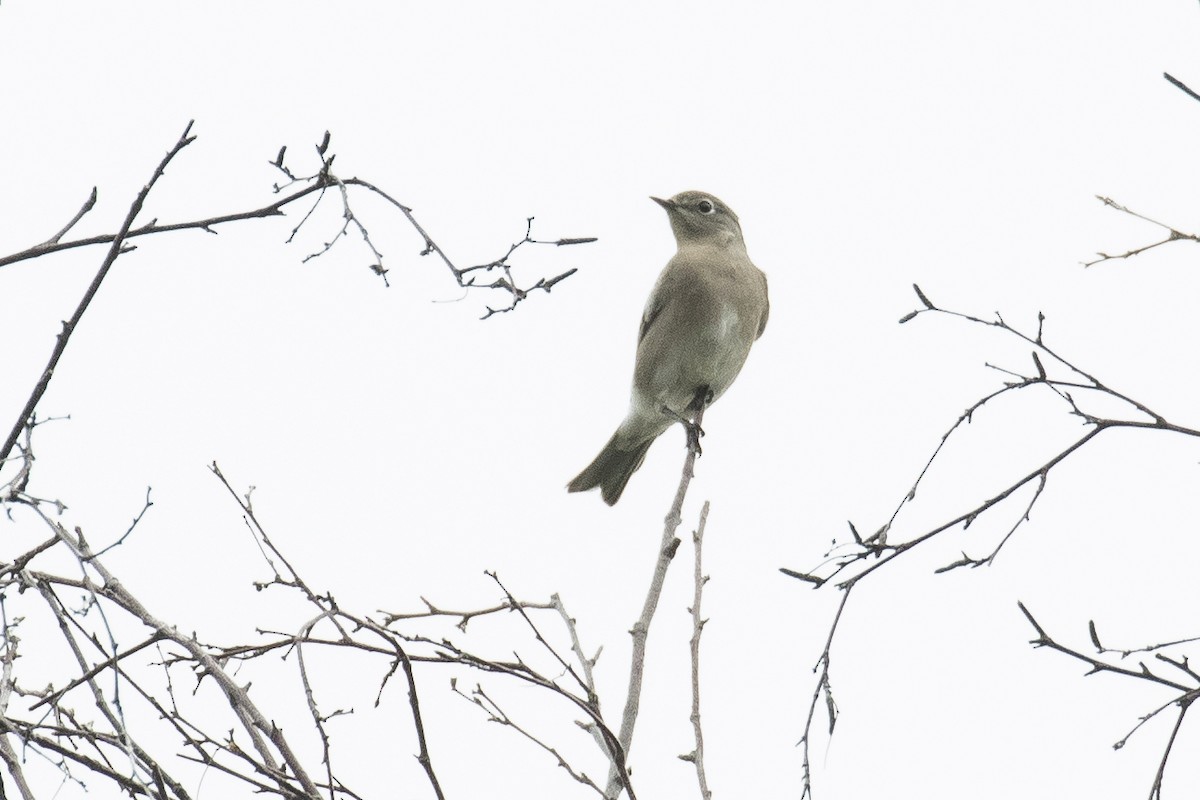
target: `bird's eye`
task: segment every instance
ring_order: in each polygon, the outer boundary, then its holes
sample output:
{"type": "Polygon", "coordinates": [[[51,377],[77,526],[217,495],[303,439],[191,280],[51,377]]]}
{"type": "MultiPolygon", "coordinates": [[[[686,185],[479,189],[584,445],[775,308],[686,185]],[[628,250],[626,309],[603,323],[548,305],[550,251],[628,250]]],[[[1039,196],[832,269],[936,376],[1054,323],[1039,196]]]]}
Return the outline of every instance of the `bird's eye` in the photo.
{"type": "Polygon", "coordinates": [[[697,205],[698,210],[703,214],[709,215],[715,212],[715,205],[710,201],[706,199],[700,201],[697,205]]]}

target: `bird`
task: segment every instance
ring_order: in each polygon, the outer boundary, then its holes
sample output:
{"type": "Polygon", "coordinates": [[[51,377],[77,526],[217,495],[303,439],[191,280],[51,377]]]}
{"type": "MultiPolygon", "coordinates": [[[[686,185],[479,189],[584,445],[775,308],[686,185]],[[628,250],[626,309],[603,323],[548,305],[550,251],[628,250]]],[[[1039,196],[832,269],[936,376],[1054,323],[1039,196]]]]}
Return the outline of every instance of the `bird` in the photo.
{"type": "Polygon", "coordinates": [[[689,440],[698,443],[699,428],[693,422],[696,413],[717,400],[737,378],[755,341],[763,334],[769,315],[767,278],[748,257],[739,220],[731,208],[713,195],[698,191],[684,191],[668,199],[650,197],[666,211],[678,248],[657,279],[647,301],[640,323],[629,412],[598,456],[567,485],[568,492],[580,492],[599,487],[604,503],[614,506],[655,439],[677,421],[688,427],[689,440]]]}

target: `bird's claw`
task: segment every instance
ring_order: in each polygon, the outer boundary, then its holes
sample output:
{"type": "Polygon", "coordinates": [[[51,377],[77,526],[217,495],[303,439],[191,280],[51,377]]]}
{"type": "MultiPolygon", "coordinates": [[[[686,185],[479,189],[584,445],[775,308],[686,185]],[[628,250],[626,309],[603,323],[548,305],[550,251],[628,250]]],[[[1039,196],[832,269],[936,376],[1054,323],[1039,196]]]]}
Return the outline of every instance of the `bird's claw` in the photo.
{"type": "Polygon", "coordinates": [[[682,421],[686,431],[688,449],[694,451],[698,457],[703,454],[699,439],[705,435],[704,429],[693,421],[682,421]]]}
{"type": "MultiPolygon", "coordinates": [[[[661,409],[662,413],[683,425],[686,431],[688,449],[694,451],[697,456],[702,455],[702,449],[699,441],[705,434],[703,428],[694,421],[677,413],[665,405],[661,409]]],[[[711,389],[709,393],[711,396],[711,389]]]]}

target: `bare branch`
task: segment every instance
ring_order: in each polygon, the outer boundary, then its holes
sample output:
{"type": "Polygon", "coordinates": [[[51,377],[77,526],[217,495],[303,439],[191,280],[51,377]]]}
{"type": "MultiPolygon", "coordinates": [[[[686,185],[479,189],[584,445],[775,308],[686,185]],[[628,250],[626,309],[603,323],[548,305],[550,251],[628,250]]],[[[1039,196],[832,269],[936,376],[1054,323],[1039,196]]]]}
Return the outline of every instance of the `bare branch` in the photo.
{"type": "Polygon", "coordinates": [[[520,615],[534,635],[536,639],[551,656],[563,667],[564,671],[572,677],[580,688],[587,693],[589,703],[597,703],[594,691],[589,681],[585,680],[578,675],[572,665],[567,662],[545,638],[526,612],[524,606],[516,600],[500,580],[495,572],[485,572],[497,585],[504,593],[511,607],[520,615]]]}
{"type": "Polygon", "coordinates": [[[74,217],[61,229],[46,241],[43,245],[53,245],[58,244],[62,237],[82,219],[96,204],[98,197],[97,187],[93,187],[90,194],[74,217]]]}
{"type": "MultiPolygon", "coordinates": [[[[1182,232],[1170,226],[1129,209],[1107,197],[1097,195],[1097,199],[1107,206],[1150,223],[1166,230],[1168,234],[1165,239],[1137,248],[1129,250],[1121,254],[1113,255],[1102,252],[1097,253],[1099,258],[1083,263],[1083,267],[1090,267],[1106,261],[1127,259],[1169,243],[1176,241],[1186,240],[1200,242],[1200,236],[1182,232]]],[[[1176,82],[1182,88],[1190,93],[1189,89],[1176,82]]]]}
{"type": "MultiPolygon", "coordinates": [[[[172,159],[196,138],[190,135],[193,122],[189,122],[174,145],[161,160],[148,181],[134,199],[117,233],[112,237],[109,249],[100,267],[72,315],[64,324],[48,362],[17,420],[0,449],[0,463],[7,459],[21,431],[30,419],[38,403],[48,387],[58,363],[75,329],[116,259],[123,252],[125,239],[129,235],[133,221],[140,212],[147,197],[172,159]]],[[[0,259],[0,266],[10,262],[0,259]]],[[[58,245],[52,240],[51,245],[58,245]]]]}
{"type": "Polygon", "coordinates": [[[496,701],[485,692],[481,685],[477,684],[470,695],[464,694],[457,686],[453,680],[451,686],[453,692],[487,713],[489,721],[511,728],[553,757],[559,767],[566,771],[574,780],[590,788],[603,798],[605,793],[586,773],[573,767],[561,754],[557,749],[551,746],[514,721],[500,707],[496,701]]]}
{"type": "MultiPolygon", "coordinates": [[[[458,617],[456,627],[465,632],[470,621],[476,618],[504,612],[510,612],[515,610],[508,601],[502,604],[486,608],[461,611],[441,609],[422,596],[421,601],[426,604],[427,610],[422,612],[391,612],[381,611],[384,615],[384,625],[390,625],[399,621],[429,618],[446,617],[458,617]]],[[[527,609],[557,609],[553,601],[549,603],[539,603],[527,601],[521,601],[521,607],[527,609]]]]}
{"type": "MultiPolygon", "coordinates": [[[[1190,686],[1158,674],[1143,662],[1138,663],[1139,668],[1135,670],[1095,658],[1074,648],[1060,643],[1051,637],[1023,603],[1018,602],[1019,609],[1038,635],[1031,643],[1036,648],[1044,647],[1065,654],[1090,666],[1087,674],[1107,673],[1160,685],[1175,690],[1179,694],[1142,717],[1134,728],[1114,745],[1114,749],[1122,749],[1133,734],[1149,721],[1172,706],[1178,707],[1179,711],[1163,750],[1149,793],[1150,800],[1161,800],[1164,773],[1178,734],[1188,710],[1200,695],[1200,676],[1187,667],[1186,658],[1178,662],[1160,653],[1156,653],[1157,660],[1182,670],[1193,682],[1190,686]]],[[[1094,645],[1098,641],[1093,624],[1089,624],[1089,633],[1094,645]]],[[[1144,652],[1144,648],[1129,652],[1144,652]]]]}
{"type": "MultiPolygon", "coordinates": [[[[835,541],[824,562],[812,570],[781,570],[786,574],[819,588],[831,582],[844,594],[830,627],[824,651],[817,664],[818,679],[809,708],[801,743],[804,755],[803,796],[813,797],[808,751],[817,704],[824,696],[829,713],[831,732],[838,711],[830,687],[829,652],[853,587],[903,554],[952,529],[966,530],[980,517],[995,510],[1024,487],[1033,487],[1022,511],[986,557],[975,557],[966,554],[936,571],[941,572],[964,566],[976,567],[989,565],[1018,529],[1029,520],[1035,503],[1042,497],[1050,473],[1103,432],[1114,429],[1152,430],[1200,439],[1200,430],[1172,422],[1145,404],[1110,387],[1051,348],[1044,339],[1045,316],[1039,312],[1036,333],[1031,335],[1012,326],[998,313],[990,319],[937,307],[919,287],[913,286],[922,307],[903,317],[903,323],[925,314],[944,314],[971,324],[985,326],[1033,347],[1032,369],[995,368],[1007,377],[1003,385],[971,404],[945,432],[902,500],[875,534],[863,538],[851,524],[852,541],[835,541]],[[1079,418],[1089,430],[1030,471],[1020,475],[987,499],[953,517],[893,544],[899,516],[914,499],[917,491],[952,436],[973,420],[980,409],[1009,392],[1046,390],[1071,416],[1079,418]],[[1128,416],[1108,416],[1086,411],[1088,398],[1105,397],[1126,404],[1128,416]]],[[[1189,688],[1142,666],[1142,672],[1129,671],[1087,656],[1078,656],[1098,670],[1138,676],[1187,692],[1189,688]]],[[[1191,677],[1193,672],[1185,659],[1175,660],[1157,653],[1160,661],[1191,677]]],[[[1042,639],[1034,644],[1061,649],[1039,630],[1042,639]]]]}
{"type": "Polygon", "coordinates": [[[824,695],[828,719],[828,732],[832,736],[838,717],[838,710],[835,702],[830,679],[831,651],[835,635],[854,585],[841,589],[842,597],[827,634],[823,650],[813,670],[819,676],[809,705],[802,737],[799,743],[802,755],[802,789],[801,800],[813,797],[811,762],[810,758],[812,729],[819,700],[824,695]]]}
{"type": "Polygon", "coordinates": [[[1193,99],[1200,100],[1200,95],[1182,82],[1168,73],[1164,72],[1163,77],[1169,82],[1184,92],[1193,99]]]}
{"type": "Polygon", "coordinates": [[[704,757],[705,752],[700,712],[700,639],[706,621],[701,615],[702,590],[709,578],[703,574],[702,563],[702,551],[703,539],[710,504],[706,501],[702,507],[698,525],[692,536],[694,545],[693,602],[689,611],[692,618],[693,630],[690,645],[692,702],[690,718],[693,729],[695,746],[691,753],[680,756],[681,759],[692,762],[695,766],[701,800],[710,800],[712,793],[708,786],[704,757]]]}
{"type": "MultiPolygon", "coordinates": [[[[688,447],[678,487],[671,507],[664,521],[664,529],[648,591],[641,614],[630,632],[633,642],[629,683],[619,736],[620,747],[627,755],[630,751],[634,729],[639,709],[647,640],[650,626],[660,598],[667,571],[680,544],[675,532],[682,520],[681,513],[684,499],[694,473],[695,461],[701,451],[699,439],[702,434],[701,426],[706,405],[705,388],[701,390],[691,408],[695,409],[692,420],[680,419],[688,432],[688,447]]],[[[610,769],[605,794],[611,800],[619,797],[620,785],[615,762],[610,769]]]]}

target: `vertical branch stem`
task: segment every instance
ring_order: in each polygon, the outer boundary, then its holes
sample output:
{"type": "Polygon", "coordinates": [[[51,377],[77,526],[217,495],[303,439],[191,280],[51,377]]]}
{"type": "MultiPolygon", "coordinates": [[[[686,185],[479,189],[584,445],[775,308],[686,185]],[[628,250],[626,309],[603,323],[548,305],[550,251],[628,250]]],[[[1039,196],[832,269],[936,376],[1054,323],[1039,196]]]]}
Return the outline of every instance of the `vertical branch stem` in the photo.
{"type": "Polygon", "coordinates": [[[416,684],[411,660],[403,648],[397,645],[396,651],[403,664],[403,668],[408,686],[409,700],[419,745],[419,752],[417,759],[424,770],[438,800],[444,800],[444,795],[438,779],[433,767],[426,738],[425,731],[421,716],[416,684]]]}
{"type": "Polygon", "coordinates": [[[707,583],[708,577],[702,574],[702,542],[710,505],[706,501],[702,508],[697,529],[693,532],[694,554],[694,594],[692,606],[690,610],[693,621],[693,633],[690,642],[692,699],[692,708],[690,718],[694,733],[695,748],[690,757],[682,757],[693,762],[695,767],[702,800],[710,800],[712,794],[707,783],[704,762],[704,746],[700,712],[700,683],[699,679],[700,655],[700,640],[703,628],[706,622],[701,615],[701,606],[703,586],[707,583]]]}
{"type": "MultiPolygon", "coordinates": [[[[647,641],[649,628],[660,598],[667,570],[680,544],[675,532],[681,522],[681,510],[694,470],[695,461],[700,452],[698,440],[705,404],[701,402],[689,429],[689,445],[680,480],[672,506],[664,521],[664,528],[650,585],[641,614],[630,632],[633,639],[629,685],[618,740],[625,757],[629,757],[633,733],[639,708],[647,641]]],[[[620,794],[622,788],[615,757],[610,768],[605,792],[606,796],[615,800],[620,794]]]]}

